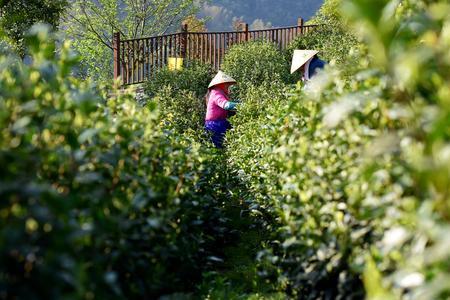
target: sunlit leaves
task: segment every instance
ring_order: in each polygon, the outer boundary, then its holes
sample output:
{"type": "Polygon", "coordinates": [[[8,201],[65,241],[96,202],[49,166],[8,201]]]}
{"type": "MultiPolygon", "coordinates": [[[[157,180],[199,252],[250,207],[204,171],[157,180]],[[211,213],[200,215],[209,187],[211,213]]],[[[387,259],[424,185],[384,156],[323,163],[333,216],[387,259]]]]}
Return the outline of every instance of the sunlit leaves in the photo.
{"type": "Polygon", "coordinates": [[[131,95],[114,91],[104,98],[88,81],[81,81],[70,76],[77,60],[71,51],[68,43],[61,43],[57,52],[55,37],[46,26],[33,27],[28,39],[32,56],[29,64],[25,65],[11,56],[0,56],[0,162],[0,263],[0,279],[3,295],[8,298],[93,298],[158,298],[163,292],[183,290],[199,277],[213,251],[216,239],[222,241],[227,232],[226,223],[217,221],[222,217],[222,206],[215,197],[216,156],[211,155],[208,149],[202,149],[196,140],[187,136],[175,135],[160,125],[161,120],[154,103],[144,108],[137,105],[131,95]],[[210,228],[210,223],[221,223],[220,229],[210,228]]]}
{"type": "Polygon", "coordinates": [[[254,191],[256,202],[272,204],[284,225],[279,231],[284,244],[282,269],[303,294],[316,295],[321,291],[313,284],[318,277],[309,277],[313,269],[326,278],[333,274],[330,270],[331,257],[323,254],[331,251],[339,261],[346,261],[351,268],[342,271],[342,286],[360,287],[358,281],[363,273],[367,298],[376,299],[408,297],[413,299],[430,298],[445,299],[448,295],[448,286],[443,279],[448,277],[448,252],[443,232],[448,226],[448,190],[450,178],[448,156],[449,131],[448,86],[449,70],[447,29],[448,5],[445,1],[430,3],[426,1],[356,1],[345,1],[343,8],[366,44],[351,53],[352,65],[341,65],[338,73],[331,67],[320,74],[283,104],[274,96],[264,96],[264,101],[254,101],[261,96],[248,94],[245,102],[263,112],[264,117],[244,105],[242,109],[242,121],[231,136],[230,152],[235,159],[229,161],[238,168],[254,191]],[[345,203],[339,207],[331,204],[336,202],[345,203]],[[301,268],[293,262],[302,262],[301,268]]]}
{"type": "Polygon", "coordinates": [[[97,82],[112,81],[112,34],[119,31],[122,39],[128,39],[160,35],[179,30],[182,21],[187,17],[196,13],[202,1],[184,0],[141,0],[137,1],[127,0],[70,0],[70,5],[63,15],[62,27],[69,39],[73,40],[74,49],[81,55],[81,64],[78,70],[80,76],[88,77],[97,82]]]}
{"type": "Polygon", "coordinates": [[[288,71],[288,61],[284,59],[282,55],[275,45],[264,40],[235,45],[229,50],[223,62],[222,69],[238,81],[236,89],[238,93],[243,92],[252,86],[267,86],[281,84],[289,78],[288,71]]]}
{"type": "Polygon", "coordinates": [[[1,17],[0,15],[0,25],[3,31],[4,30],[15,49],[21,56],[25,56],[25,36],[30,28],[35,24],[40,22],[50,24],[55,28],[58,26],[62,12],[63,12],[67,5],[67,0],[18,0],[16,1],[2,1],[0,4],[1,17]]]}

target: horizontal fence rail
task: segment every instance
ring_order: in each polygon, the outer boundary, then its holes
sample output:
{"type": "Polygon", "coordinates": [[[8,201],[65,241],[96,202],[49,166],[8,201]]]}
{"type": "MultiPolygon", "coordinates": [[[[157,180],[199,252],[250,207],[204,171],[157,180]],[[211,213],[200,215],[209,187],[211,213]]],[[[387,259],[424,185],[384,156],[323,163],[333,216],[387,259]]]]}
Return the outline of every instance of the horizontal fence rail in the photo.
{"type": "Polygon", "coordinates": [[[318,25],[304,25],[303,20],[300,18],[297,26],[248,31],[248,24],[244,24],[244,30],[240,31],[226,32],[188,32],[188,27],[184,25],[181,32],[177,33],[152,37],[122,40],[119,33],[115,33],[113,37],[114,63],[114,79],[121,77],[123,85],[129,85],[142,83],[149,79],[168,64],[169,58],[172,58],[176,63],[177,59],[190,61],[194,60],[209,64],[216,71],[220,69],[224,57],[228,49],[234,45],[249,41],[262,40],[266,40],[277,44],[280,49],[286,49],[295,38],[313,30],[318,25]]]}

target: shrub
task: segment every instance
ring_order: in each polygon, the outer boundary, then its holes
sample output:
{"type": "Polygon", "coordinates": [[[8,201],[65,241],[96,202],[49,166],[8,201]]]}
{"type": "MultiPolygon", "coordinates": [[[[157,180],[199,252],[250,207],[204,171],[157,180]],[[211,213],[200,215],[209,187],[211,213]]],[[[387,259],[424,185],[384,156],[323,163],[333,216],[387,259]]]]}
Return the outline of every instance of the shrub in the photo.
{"type": "Polygon", "coordinates": [[[358,41],[356,35],[351,31],[349,23],[340,16],[340,8],[341,0],[327,0],[316,14],[317,15],[308,22],[321,25],[303,36],[297,37],[289,46],[286,52],[287,57],[292,58],[294,49],[312,49],[320,51],[319,57],[328,62],[334,61],[341,69],[346,69],[356,62],[351,57],[350,51],[358,46],[358,41]]]}
{"type": "Polygon", "coordinates": [[[326,127],[322,122],[322,108],[331,100],[311,101],[305,100],[299,90],[283,101],[271,101],[274,97],[269,95],[264,97],[265,106],[269,107],[262,116],[246,118],[230,137],[229,152],[234,159],[228,162],[247,183],[258,207],[274,214],[278,220],[271,225],[276,229],[272,248],[269,248],[259,256],[278,263],[283,275],[289,279],[288,292],[298,297],[308,299],[315,299],[329,297],[355,297],[362,294],[362,284],[357,275],[348,266],[349,250],[353,242],[349,234],[350,228],[357,225],[344,218],[346,214],[345,209],[341,210],[346,202],[345,190],[350,181],[350,175],[357,165],[360,143],[349,139],[350,132],[355,135],[359,133],[357,123],[349,122],[349,126],[339,133],[326,127]],[[247,154],[239,156],[242,152],[247,154]]]}
{"type": "Polygon", "coordinates": [[[236,45],[231,48],[226,55],[222,67],[223,71],[232,76],[239,84],[236,86],[237,94],[241,92],[245,93],[246,89],[251,86],[272,85],[277,85],[289,79],[289,64],[274,44],[266,41],[254,41],[236,45]]]}
{"type": "Polygon", "coordinates": [[[38,298],[129,298],[152,299],[167,293],[190,290],[204,269],[210,268],[212,261],[207,257],[219,255],[222,243],[231,237],[223,214],[227,204],[222,201],[224,191],[216,187],[222,178],[216,170],[218,156],[213,156],[190,138],[168,134],[159,124],[160,120],[153,104],[143,110],[127,95],[106,100],[99,96],[89,85],[70,76],[71,69],[76,60],[65,42],[56,57],[56,44],[47,30],[35,28],[35,33],[28,38],[32,56],[32,64],[28,66],[4,56],[0,56],[0,165],[0,284],[2,297],[27,299],[38,298]]]}
{"type": "Polygon", "coordinates": [[[192,133],[197,133],[197,140],[200,133],[201,139],[206,137],[203,136],[204,132],[203,128],[206,111],[206,104],[204,96],[207,92],[209,83],[213,76],[211,66],[197,62],[190,62],[183,70],[175,71],[171,71],[167,69],[163,69],[147,82],[145,86],[145,91],[158,105],[161,111],[161,115],[164,120],[166,127],[173,129],[177,132],[176,134],[192,131],[192,133]]]}
{"type": "Polygon", "coordinates": [[[153,100],[157,102],[160,108],[162,118],[167,126],[175,130],[179,133],[183,133],[190,130],[199,133],[203,131],[205,115],[206,113],[206,103],[204,97],[197,97],[193,92],[186,90],[182,90],[176,93],[171,86],[167,86],[159,91],[157,95],[153,100]]]}
{"type": "Polygon", "coordinates": [[[353,63],[350,58],[350,52],[352,48],[357,46],[357,42],[354,36],[341,28],[329,24],[321,25],[321,26],[306,34],[295,39],[289,46],[287,50],[287,56],[291,58],[295,49],[313,49],[319,51],[319,57],[327,62],[331,62],[333,61],[340,66],[346,64],[353,63]]]}
{"type": "Polygon", "coordinates": [[[188,91],[192,92],[196,97],[201,97],[205,95],[209,84],[213,76],[212,69],[210,65],[194,61],[191,61],[181,70],[172,71],[167,68],[159,70],[155,76],[148,80],[145,86],[145,92],[151,97],[158,96],[159,92],[170,86],[172,95],[188,91]]]}
{"type": "Polygon", "coordinates": [[[260,254],[278,267],[289,283],[288,292],[301,299],[359,299],[365,296],[370,299],[447,299],[450,291],[446,278],[450,275],[446,231],[449,225],[448,210],[450,178],[448,170],[450,159],[448,152],[450,120],[448,80],[450,60],[446,60],[450,38],[448,29],[450,6],[444,0],[437,3],[418,1],[411,5],[396,6],[396,1],[355,1],[346,2],[346,9],[353,18],[351,22],[361,29],[368,53],[358,56],[351,71],[353,76],[347,77],[347,66],[342,71],[332,68],[314,78],[305,88],[292,92],[288,102],[269,96],[250,95],[251,99],[244,99],[239,123],[230,134],[228,149],[230,166],[246,185],[257,209],[274,214],[274,220],[267,225],[275,229],[272,245],[260,254]]]}

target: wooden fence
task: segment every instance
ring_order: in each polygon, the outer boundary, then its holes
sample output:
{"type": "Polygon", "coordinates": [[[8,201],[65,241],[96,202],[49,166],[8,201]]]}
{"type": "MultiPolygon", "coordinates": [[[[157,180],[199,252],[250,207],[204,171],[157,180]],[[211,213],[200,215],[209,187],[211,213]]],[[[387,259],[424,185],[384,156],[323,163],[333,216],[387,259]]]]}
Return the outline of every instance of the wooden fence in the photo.
{"type": "Polygon", "coordinates": [[[243,30],[230,32],[189,32],[188,27],[184,25],[181,32],[173,34],[144,38],[121,40],[120,33],[115,33],[113,37],[114,69],[114,79],[120,77],[124,85],[128,85],[142,83],[168,64],[169,57],[174,59],[181,58],[187,60],[197,60],[211,65],[215,70],[219,70],[225,54],[230,47],[236,44],[253,40],[267,40],[276,44],[281,49],[286,49],[289,43],[297,37],[306,33],[314,29],[318,25],[305,25],[301,17],[296,26],[249,31],[248,24],[243,24],[243,30]]]}

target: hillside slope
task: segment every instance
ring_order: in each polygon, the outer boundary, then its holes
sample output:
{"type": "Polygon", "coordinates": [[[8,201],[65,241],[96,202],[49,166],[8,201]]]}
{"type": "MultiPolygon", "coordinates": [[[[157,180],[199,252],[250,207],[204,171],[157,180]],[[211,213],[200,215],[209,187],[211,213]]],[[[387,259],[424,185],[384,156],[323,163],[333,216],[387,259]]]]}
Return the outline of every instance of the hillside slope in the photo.
{"type": "Polygon", "coordinates": [[[259,29],[264,27],[279,26],[285,26],[295,24],[298,17],[302,17],[308,19],[313,16],[322,4],[324,0],[280,0],[276,1],[270,0],[249,0],[245,1],[233,0],[213,0],[210,4],[205,4],[200,14],[201,17],[210,17],[207,26],[210,31],[219,30],[228,30],[232,28],[233,20],[240,19],[250,24],[250,28],[259,29]]]}

